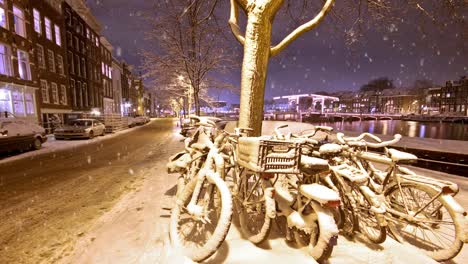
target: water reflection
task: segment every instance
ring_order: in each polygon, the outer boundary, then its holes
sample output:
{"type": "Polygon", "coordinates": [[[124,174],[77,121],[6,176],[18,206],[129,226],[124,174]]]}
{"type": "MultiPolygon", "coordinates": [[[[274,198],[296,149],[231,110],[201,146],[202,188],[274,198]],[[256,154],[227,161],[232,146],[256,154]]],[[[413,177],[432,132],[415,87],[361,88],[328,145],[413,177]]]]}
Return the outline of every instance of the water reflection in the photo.
{"type": "Polygon", "coordinates": [[[370,121],[340,122],[332,123],[320,123],[323,125],[328,125],[333,127],[339,131],[347,131],[368,132],[377,134],[392,135],[398,133],[404,136],[426,138],[444,139],[463,140],[468,141],[468,124],[433,122],[435,123],[424,123],[411,121],[391,120],[372,120],[370,121]]]}

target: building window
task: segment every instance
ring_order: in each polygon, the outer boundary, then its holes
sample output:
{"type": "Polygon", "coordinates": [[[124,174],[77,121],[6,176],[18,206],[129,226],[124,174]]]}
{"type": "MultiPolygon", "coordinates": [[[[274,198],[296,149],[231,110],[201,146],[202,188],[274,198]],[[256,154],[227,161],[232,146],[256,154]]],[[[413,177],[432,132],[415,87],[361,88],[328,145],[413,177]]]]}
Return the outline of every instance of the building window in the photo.
{"type": "Polygon", "coordinates": [[[95,43],[98,48],[99,46],[99,40],[97,36],[95,38],[95,43]]]}
{"type": "Polygon", "coordinates": [[[61,46],[62,42],[61,41],[61,34],[60,27],[58,25],[54,25],[55,37],[55,41],[58,46],[61,46]]]}
{"type": "Polygon", "coordinates": [[[45,103],[49,103],[49,94],[48,85],[46,80],[40,80],[41,88],[42,102],[45,103]]]}
{"type": "Polygon", "coordinates": [[[67,94],[66,87],[65,85],[61,85],[61,104],[63,105],[67,105],[67,94]]]}
{"type": "Polygon", "coordinates": [[[52,99],[54,104],[59,104],[58,88],[56,83],[52,82],[51,84],[52,90],[52,99]]]}
{"type": "Polygon", "coordinates": [[[46,64],[44,56],[44,50],[42,46],[38,44],[37,43],[36,51],[37,61],[39,68],[45,69],[46,68],[46,64]]]}
{"type": "Polygon", "coordinates": [[[0,112],[12,112],[12,109],[10,97],[10,92],[9,90],[3,89],[0,88],[0,112]]]}
{"type": "Polygon", "coordinates": [[[75,87],[75,82],[72,78],[70,81],[70,89],[72,93],[73,101],[73,106],[77,106],[77,95],[75,87]]]}
{"type": "Polygon", "coordinates": [[[15,30],[16,34],[17,34],[25,38],[26,38],[26,29],[25,24],[24,13],[21,9],[14,5],[13,7],[14,21],[15,30]]]}
{"type": "Polygon", "coordinates": [[[79,42],[81,43],[81,51],[84,55],[86,52],[86,50],[85,45],[83,41],[79,42]]]}
{"type": "Polygon", "coordinates": [[[88,40],[89,38],[90,40],[91,36],[89,28],[86,28],[86,34],[88,40]]]}
{"type": "Polygon", "coordinates": [[[48,61],[49,71],[52,72],[56,72],[55,63],[55,58],[54,54],[52,50],[48,50],[48,61]]]}
{"type": "Polygon", "coordinates": [[[61,55],[57,55],[57,66],[58,72],[60,75],[64,75],[64,68],[63,57],[61,55]]]}
{"type": "Polygon", "coordinates": [[[67,31],[66,36],[67,45],[70,47],[73,47],[73,40],[71,32],[67,31]]]}
{"type": "Polygon", "coordinates": [[[75,54],[75,66],[76,72],[78,76],[81,76],[81,72],[80,61],[79,56],[75,54]]]}
{"type": "Polygon", "coordinates": [[[88,106],[88,93],[87,84],[85,83],[81,84],[83,85],[83,94],[84,102],[84,106],[88,106]]]}
{"type": "Polygon", "coordinates": [[[26,114],[29,115],[33,115],[35,114],[34,99],[33,95],[29,93],[25,93],[24,96],[26,108],[26,114]]]}
{"type": "Polygon", "coordinates": [[[86,68],[85,60],[83,57],[81,60],[82,74],[85,79],[87,77],[86,68]]]}
{"type": "Polygon", "coordinates": [[[106,74],[106,70],[104,62],[101,63],[102,67],[102,74],[105,75],[106,74]]]}
{"type": "Polygon", "coordinates": [[[78,37],[76,35],[74,38],[74,44],[75,50],[79,51],[80,50],[79,41],[78,37]]]}
{"type": "Polygon", "coordinates": [[[6,11],[7,9],[5,5],[5,0],[0,0],[0,26],[6,29],[8,28],[7,18],[6,11]]]}
{"type": "Polygon", "coordinates": [[[30,69],[28,53],[19,49],[18,49],[17,53],[18,59],[18,70],[20,78],[26,80],[31,80],[30,69]]]}
{"type": "Polygon", "coordinates": [[[82,107],[83,105],[83,100],[81,86],[81,82],[79,81],[77,81],[76,85],[77,95],[78,99],[77,97],[77,103],[79,107],[82,107]]]}
{"type": "Polygon", "coordinates": [[[34,25],[34,29],[38,34],[42,34],[41,25],[41,18],[40,13],[37,9],[33,9],[34,25]]]}
{"type": "Polygon", "coordinates": [[[71,51],[68,51],[68,62],[69,72],[73,74],[75,73],[74,66],[74,64],[73,55],[71,51]]]}
{"type": "Polygon", "coordinates": [[[21,115],[25,116],[25,108],[24,104],[23,95],[21,92],[15,91],[13,93],[12,91],[13,106],[14,114],[21,115]]]}
{"type": "Polygon", "coordinates": [[[72,22],[72,17],[70,12],[71,11],[67,9],[65,12],[65,16],[66,24],[70,26],[71,26],[72,22]]]}
{"type": "Polygon", "coordinates": [[[44,18],[45,24],[45,28],[46,38],[51,41],[52,41],[52,28],[51,21],[46,17],[44,18]]]}
{"type": "Polygon", "coordinates": [[[0,43],[0,74],[10,76],[11,74],[11,66],[10,68],[11,62],[11,54],[10,47],[2,43],[0,43]]]}

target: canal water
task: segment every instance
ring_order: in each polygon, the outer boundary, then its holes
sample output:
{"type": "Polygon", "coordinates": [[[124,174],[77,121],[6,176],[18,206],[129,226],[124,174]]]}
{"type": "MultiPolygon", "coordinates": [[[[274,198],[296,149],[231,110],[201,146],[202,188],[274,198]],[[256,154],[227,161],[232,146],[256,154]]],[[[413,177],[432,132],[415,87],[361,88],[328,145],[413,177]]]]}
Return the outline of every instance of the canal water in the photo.
{"type": "Polygon", "coordinates": [[[390,135],[399,134],[403,136],[425,138],[442,139],[459,140],[468,141],[468,124],[454,123],[424,122],[393,120],[373,120],[369,121],[355,121],[351,122],[347,121],[343,122],[329,122],[321,123],[319,124],[334,127],[336,131],[345,131],[368,132],[376,134],[390,135]]]}

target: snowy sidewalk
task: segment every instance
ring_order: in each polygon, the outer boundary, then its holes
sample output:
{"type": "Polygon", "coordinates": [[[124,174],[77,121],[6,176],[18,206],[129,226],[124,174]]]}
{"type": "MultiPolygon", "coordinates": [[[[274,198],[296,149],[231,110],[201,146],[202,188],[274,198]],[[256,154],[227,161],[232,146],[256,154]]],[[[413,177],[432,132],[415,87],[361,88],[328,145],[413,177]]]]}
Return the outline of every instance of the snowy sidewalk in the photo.
{"type": "MultiPolygon", "coordinates": [[[[191,261],[177,254],[170,246],[168,233],[170,210],[174,203],[175,188],[177,175],[167,175],[165,165],[168,158],[174,153],[182,149],[181,137],[173,134],[161,148],[164,158],[154,163],[152,167],[145,171],[145,179],[139,185],[135,191],[125,196],[108,212],[96,223],[94,227],[81,238],[70,255],[63,259],[60,263],[98,263],[102,264],[135,263],[192,263],[191,261]]],[[[312,258],[303,251],[287,244],[276,228],[275,223],[268,242],[260,246],[256,246],[242,238],[233,220],[229,234],[217,253],[205,262],[214,264],[223,263],[241,263],[245,264],[254,263],[315,263],[312,258]]],[[[435,262],[412,247],[403,245],[389,239],[381,245],[366,244],[357,238],[352,242],[341,236],[329,262],[333,264],[350,263],[399,263],[426,264],[435,262]]]]}
{"type": "Polygon", "coordinates": [[[40,155],[44,155],[65,150],[75,148],[86,145],[93,144],[131,132],[136,130],[148,124],[123,130],[110,134],[106,134],[103,136],[96,137],[92,139],[82,139],[60,140],[55,140],[54,135],[48,135],[48,140],[43,144],[41,149],[32,151],[28,151],[23,153],[19,153],[13,156],[7,156],[4,158],[0,157],[0,164],[2,164],[22,159],[29,158],[33,158],[40,155]]]}

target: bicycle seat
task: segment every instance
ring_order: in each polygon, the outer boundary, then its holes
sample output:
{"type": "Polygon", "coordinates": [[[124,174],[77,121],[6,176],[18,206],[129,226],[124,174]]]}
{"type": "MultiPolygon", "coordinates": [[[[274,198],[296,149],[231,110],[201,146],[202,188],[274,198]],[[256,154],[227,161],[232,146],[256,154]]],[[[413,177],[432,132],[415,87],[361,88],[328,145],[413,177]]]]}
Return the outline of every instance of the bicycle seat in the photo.
{"type": "Polygon", "coordinates": [[[330,201],[339,201],[340,199],[339,195],[336,192],[329,188],[325,186],[319,184],[313,183],[315,184],[302,184],[299,189],[301,193],[302,194],[308,198],[316,201],[320,203],[320,204],[324,204],[330,201]]]}
{"type": "Polygon", "coordinates": [[[391,159],[395,162],[404,161],[415,161],[418,159],[417,156],[414,155],[409,153],[390,148],[389,150],[388,148],[388,154],[389,154],[391,159]]]}
{"type": "Polygon", "coordinates": [[[319,152],[321,154],[332,154],[339,153],[342,151],[342,147],[340,145],[333,143],[328,143],[321,146],[320,145],[319,152]]]}

